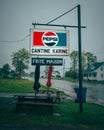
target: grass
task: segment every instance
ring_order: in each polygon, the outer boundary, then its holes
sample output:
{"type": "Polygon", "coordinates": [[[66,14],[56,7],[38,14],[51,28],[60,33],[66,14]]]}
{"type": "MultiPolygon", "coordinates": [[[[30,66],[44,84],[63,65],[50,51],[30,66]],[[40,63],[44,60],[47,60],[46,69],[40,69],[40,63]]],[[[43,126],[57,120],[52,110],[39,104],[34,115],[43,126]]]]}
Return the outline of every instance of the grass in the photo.
{"type": "MultiPolygon", "coordinates": [[[[69,127],[76,128],[81,128],[86,129],[88,128],[93,129],[100,128],[104,128],[104,107],[99,105],[88,103],[84,103],[83,106],[83,113],[80,114],[79,111],[79,104],[71,101],[62,101],[59,105],[54,107],[54,113],[58,113],[60,115],[57,115],[57,114],[53,116],[49,115],[38,115],[34,113],[34,109],[31,109],[31,111],[28,110],[26,113],[21,113],[17,114],[15,111],[15,104],[10,105],[8,102],[9,102],[9,99],[7,98],[0,98],[0,102],[4,105],[0,105],[0,125],[9,125],[26,127],[43,126],[58,126],[62,125],[71,128],[69,127]],[[6,105],[4,104],[7,103],[6,105]]],[[[15,80],[11,79],[11,80],[4,79],[0,79],[0,92],[32,92],[34,88],[30,87],[34,84],[33,83],[32,81],[24,80],[15,80]],[[22,90],[19,90],[20,89],[22,90]]]]}
{"type": "MultiPolygon", "coordinates": [[[[15,93],[29,93],[34,92],[33,87],[34,82],[29,80],[15,79],[0,79],[0,92],[4,92],[15,93]]],[[[47,90],[47,87],[42,85],[41,86],[40,90],[45,89],[43,90],[47,90]]],[[[55,91],[55,89],[51,88],[49,89],[55,91]]]]}
{"type": "Polygon", "coordinates": [[[61,114],[58,116],[44,115],[38,115],[34,113],[34,109],[30,110],[32,111],[28,111],[25,113],[18,113],[20,114],[15,113],[15,106],[0,106],[0,112],[2,112],[0,115],[0,125],[5,125],[5,124],[9,125],[18,126],[25,126],[23,127],[32,126],[30,127],[39,126],[58,126],[63,125],[69,127],[86,128],[104,128],[104,122],[103,124],[104,118],[104,109],[102,106],[94,105],[96,104],[91,104],[87,103],[83,105],[84,107],[84,111],[81,115],[79,112],[79,105],[76,103],[71,102],[67,101],[61,102],[58,106],[54,108],[54,113],[56,113],[61,114]]]}
{"type": "Polygon", "coordinates": [[[0,92],[10,92],[11,93],[20,92],[18,93],[25,92],[23,93],[28,92],[33,92],[33,88],[32,85],[33,87],[33,82],[28,80],[24,80],[14,79],[0,79],[0,92]]]}

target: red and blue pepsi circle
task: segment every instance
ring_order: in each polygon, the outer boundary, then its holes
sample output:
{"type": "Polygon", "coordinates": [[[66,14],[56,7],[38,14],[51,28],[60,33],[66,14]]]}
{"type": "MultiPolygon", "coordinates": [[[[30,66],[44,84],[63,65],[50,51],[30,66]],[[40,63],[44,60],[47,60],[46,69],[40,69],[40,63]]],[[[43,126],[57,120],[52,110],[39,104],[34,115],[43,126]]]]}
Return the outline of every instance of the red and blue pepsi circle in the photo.
{"type": "Polygon", "coordinates": [[[42,42],[43,42],[45,46],[51,47],[56,46],[59,40],[59,39],[56,33],[54,32],[45,32],[42,37],[42,42]]]}
{"type": "Polygon", "coordinates": [[[45,31],[47,32],[43,31],[34,31],[33,34],[32,45],[35,47],[57,47],[55,46],[60,47],[66,47],[67,45],[67,39],[66,41],[67,37],[67,36],[65,32],[59,32],[45,31]]]}

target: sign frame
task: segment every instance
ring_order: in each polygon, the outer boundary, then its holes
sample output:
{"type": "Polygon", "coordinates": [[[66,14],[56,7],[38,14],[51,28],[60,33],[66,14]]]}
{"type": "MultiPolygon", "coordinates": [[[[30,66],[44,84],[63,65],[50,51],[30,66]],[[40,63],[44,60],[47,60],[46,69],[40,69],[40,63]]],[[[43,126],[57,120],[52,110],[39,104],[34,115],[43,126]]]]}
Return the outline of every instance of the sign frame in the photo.
{"type": "MultiPolygon", "coordinates": [[[[70,35],[69,34],[69,30],[58,30],[52,29],[54,30],[50,29],[52,30],[48,29],[39,29],[33,28],[31,29],[30,30],[31,35],[30,42],[30,53],[31,55],[42,56],[69,56],[69,41],[70,35]],[[66,35],[66,39],[65,43],[66,41],[66,46],[62,44],[61,42],[62,46],[53,46],[49,47],[44,45],[45,46],[37,46],[33,45],[33,37],[34,39],[33,33],[35,32],[46,32],[44,33],[48,32],[52,32],[56,33],[65,34],[66,35]]],[[[61,40],[59,41],[64,41],[62,40],[61,40]]]]}

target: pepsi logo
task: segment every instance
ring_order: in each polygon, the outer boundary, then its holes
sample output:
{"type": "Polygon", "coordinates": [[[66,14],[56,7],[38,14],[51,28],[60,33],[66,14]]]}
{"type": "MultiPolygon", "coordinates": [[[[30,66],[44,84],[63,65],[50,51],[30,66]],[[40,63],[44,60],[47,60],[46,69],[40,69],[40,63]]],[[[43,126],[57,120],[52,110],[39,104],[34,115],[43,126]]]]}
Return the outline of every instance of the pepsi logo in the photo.
{"type": "Polygon", "coordinates": [[[42,42],[43,42],[45,46],[51,46],[49,47],[53,46],[56,46],[59,40],[57,34],[54,32],[45,32],[42,37],[42,42]]]}

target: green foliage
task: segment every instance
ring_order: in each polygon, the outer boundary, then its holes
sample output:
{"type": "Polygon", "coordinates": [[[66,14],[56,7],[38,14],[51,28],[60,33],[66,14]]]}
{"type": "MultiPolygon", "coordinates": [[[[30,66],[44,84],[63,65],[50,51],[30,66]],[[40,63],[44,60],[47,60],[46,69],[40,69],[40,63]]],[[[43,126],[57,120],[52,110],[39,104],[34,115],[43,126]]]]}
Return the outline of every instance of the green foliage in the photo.
{"type": "Polygon", "coordinates": [[[2,69],[2,73],[3,77],[8,77],[10,71],[10,67],[9,64],[4,64],[6,65],[3,65],[2,69]]]}
{"type": "Polygon", "coordinates": [[[65,72],[65,77],[71,77],[75,79],[76,78],[77,78],[76,72],[70,69],[69,71],[65,72]]]}
{"type": "Polygon", "coordinates": [[[76,72],[76,68],[78,64],[78,51],[72,51],[74,52],[70,53],[70,57],[72,62],[71,66],[72,64],[72,69],[75,73],[76,72]]]}
{"type": "Polygon", "coordinates": [[[87,64],[87,68],[89,68],[90,65],[96,62],[97,62],[97,57],[92,54],[93,53],[87,52],[85,54],[87,61],[86,66],[87,64]]]}
{"type": "MultiPolygon", "coordinates": [[[[67,77],[78,78],[78,70],[79,66],[78,66],[79,64],[79,60],[78,51],[74,51],[70,53],[71,63],[71,67],[69,71],[67,72],[66,72],[65,76],[67,77]]],[[[82,58],[81,56],[82,62],[82,74],[84,70],[90,66],[88,65],[90,65],[96,62],[97,61],[97,57],[92,54],[93,53],[83,51],[82,54],[82,58]]]]}
{"type": "Polygon", "coordinates": [[[13,70],[11,70],[10,73],[11,77],[15,78],[16,76],[17,78],[17,75],[15,71],[13,70]]]}
{"type": "Polygon", "coordinates": [[[30,56],[28,52],[24,47],[22,50],[21,48],[18,52],[14,52],[12,55],[12,64],[15,68],[16,72],[20,74],[20,76],[22,72],[26,69],[28,69],[29,58],[30,56]]]}

